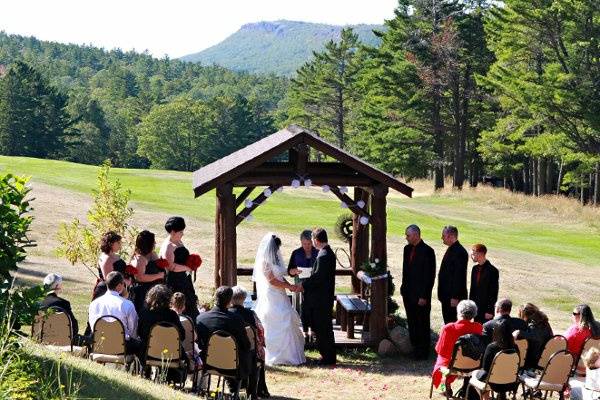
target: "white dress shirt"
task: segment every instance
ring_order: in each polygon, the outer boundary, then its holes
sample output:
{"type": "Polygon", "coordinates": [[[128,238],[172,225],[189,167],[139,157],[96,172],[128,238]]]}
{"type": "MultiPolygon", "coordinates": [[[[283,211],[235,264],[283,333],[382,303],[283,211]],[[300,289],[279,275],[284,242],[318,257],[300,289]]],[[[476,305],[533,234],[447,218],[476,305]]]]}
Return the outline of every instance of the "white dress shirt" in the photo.
{"type": "Polygon", "coordinates": [[[105,294],[92,301],[89,307],[89,320],[90,326],[93,329],[95,322],[100,318],[104,316],[111,315],[119,319],[124,325],[126,339],[129,339],[130,337],[137,338],[137,334],[138,316],[134,306],[131,301],[120,296],[118,292],[109,290],[105,294]]]}

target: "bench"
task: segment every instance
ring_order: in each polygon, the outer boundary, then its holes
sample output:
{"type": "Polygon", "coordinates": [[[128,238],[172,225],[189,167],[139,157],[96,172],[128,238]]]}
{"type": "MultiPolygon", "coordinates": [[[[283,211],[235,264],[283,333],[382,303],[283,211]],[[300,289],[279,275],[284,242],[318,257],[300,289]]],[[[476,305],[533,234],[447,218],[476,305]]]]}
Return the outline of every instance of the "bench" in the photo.
{"type": "Polygon", "coordinates": [[[336,295],[336,317],[337,323],[341,326],[341,330],[347,332],[347,338],[354,339],[355,317],[359,316],[359,320],[362,319],[363,331],[368,331],[368,318],[371,311],[371,305],[365,300],[356,295],[336,295]]]}

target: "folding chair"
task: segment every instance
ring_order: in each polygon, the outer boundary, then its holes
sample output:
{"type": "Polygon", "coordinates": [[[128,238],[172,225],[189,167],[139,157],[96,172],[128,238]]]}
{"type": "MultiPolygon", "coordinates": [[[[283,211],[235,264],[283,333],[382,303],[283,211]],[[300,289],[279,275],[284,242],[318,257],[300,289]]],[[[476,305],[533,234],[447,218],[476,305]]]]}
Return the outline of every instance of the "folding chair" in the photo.
{"type": "Polygon", "coordinates": [[[58,307],[52,307],[45,311],[41,311],[35,318],[32,327],[32,338],[40,343],[45,345],[54,350],[65,351],[78,354],[83,354],[84,348],[79,346],[73,346],[72,327],[72,323],[70,317],[64,310],[58,307]]]}
{"type": "Polygon", "coordinates": [[[567,350],[567,341],[565,337],[561,335],[554,335],[545,343],[544,348],[542,352],[538,361],[537,370],[543,370],[546,366],[551,356],[557,352],[567,350]]]}
{"type": "Polygon", "coordinates": [[[208,376],[206,396],[211,399],[210,387],[212,374],[218,376],[217,387],[217,392],[225,393],[225,378],[235,379],[237,383],[234,388],[233,399],[239,399],[239,393],[242,379],[239,366],[238,345],[234,337],[228,333],[223,331],[216,331],[210,337],[208,341],[206,356],[206,360],[203,366],[201,381],[208,376]]]}
{"type": "MultiPolygon", "coordinates": [[[[451,360],[448,367],[442,367],[442,373],[445,375],[454,375],[458,378],[462,378],[465,379],[471,376],[472,372],[480,368],[482,360],[478,359],[477,360],[467,357],[462,354],[462,349],[458,340],[454,346],[451,360]]],[[[434,385],[433,378],[432,378],[429,398],[432,398],[434,385]]],[[[446,393],[446,398],[450,399],[446,393]]]]}
{"type": "Polygon", "coordinates": [[[496,385],[509,385],[514,384],[513,389],[505,392],[512,392],[513,400],[516,400],[516,394],[519,384],[519,379],[518,375],[520,364],[520,356],[518,352],[513,350],[505,350],[499,352],[495,355],[485,381],[478,380],[475,372],[470,379],[469,383],[478,393],[481,399],[484,393],[491,393],[491,399],[495,398],[494,394],[498,393],[496,385]]]}
{"type": "Polygon", "coordinates": [[[180,374],[179,385],[183,389],[187,376],[187,366],[181,352],[182,347],[178,329],[173,324],[165,322],[160,322],[153,325],[150,330],[144,366],[149,367],[155,367],[155,373],[154,380],[158,383],[162,371],[173,369],[177,370],[180,374]]]}
{"type": "Polygon", "coordinates": [[[93,331],[91,351],[89,355],[90,359],[101,364],[121,364],[127,371],[131,370],[133,374],[139,372],[139,361],[136,355],[126,353],[125,330],[123,324],[119,319],[111,315],[107,315],[99,318],[94,324],[93,331]],[[130,368],[135,361],[134,368],[130,368]]]}
{"type": "Polygon", "coordinates": [[[521,375],[520,379],[523,385],[523,399],[529,398],[533,400],[535,392],[540,391],[544,392],[545,399],[550,392],[559,392],[559,399],[564,399],[564,392],[567,386],[573,362],[573,355],[562,349],[550,356],[547,364],[539,376],[532,377],[525,375],[521,375]]]}
{"type": "Polygon", "coordinates": [[[514,341],[517,347],[520,358],[519,369],[521,370],[524,368],[527,354],[528,346],[528,341],[525,339],[518,339],[514,341]]]}

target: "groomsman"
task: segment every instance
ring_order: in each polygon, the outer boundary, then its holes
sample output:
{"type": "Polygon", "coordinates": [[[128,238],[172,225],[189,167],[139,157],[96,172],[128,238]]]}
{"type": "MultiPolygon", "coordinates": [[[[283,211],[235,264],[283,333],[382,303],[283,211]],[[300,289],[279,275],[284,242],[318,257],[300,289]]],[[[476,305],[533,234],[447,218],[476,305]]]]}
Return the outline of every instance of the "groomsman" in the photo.
{"type": "Polygon", "coordinates": [[[458,229],[453,226],[445,226],[442,231],[442,241],[448,247],[442,260],[438,276],[438,298],[441,303],[444,324],[457,321],[457,304],[462,300],[468,298],[467,289],[467,275],[468,253],[458,240],[458,229]]]}
{"type": "Polygon", "coordinates": [[[471,256],[472,260],[477,263],[472,269],[471,276],[471,282],[469,294],[469,299],[474,301],[477,305],[478,309],[478,313],[475,319],[478,322],[483,323],[494,318],[494,306],[498,298],[499,284],[499,272],[497,268],[492,265],[486,257],[487,249],[485,245],[481,244],[476,244],[472,246],[471,256]]]}
{"type": "Polygon", "coordinates": [[[430,319],[432,288],[434,284],[436,264],[434,250],[421,239],[420,228],[416,225],[409,225],[405,232],[408,244],[404,247],[401,293],[407,317],[410,341],[414,349],[414,358],[419,359],[427,359],[429,355],[430,341],[430,319]]]}

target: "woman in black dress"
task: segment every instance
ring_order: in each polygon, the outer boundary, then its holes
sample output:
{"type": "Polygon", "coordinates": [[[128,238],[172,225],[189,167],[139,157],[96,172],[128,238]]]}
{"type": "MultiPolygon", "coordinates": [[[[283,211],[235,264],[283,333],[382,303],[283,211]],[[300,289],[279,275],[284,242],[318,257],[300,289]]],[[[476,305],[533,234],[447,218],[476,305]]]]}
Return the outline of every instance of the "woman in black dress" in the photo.
{"type": "MultiPolygon", "coordinates": [[[[482,368],[475,373],[476,378],[481,381],[485,381],[490,370],[495,356],[501,351],[509,350],[518,351],[514,341],[510,324],[505,321],[501,321],[496,327],[493,332],[492,341],[486,348],[482,362],[482,368]]],[[[517,389],[518,383],[513,384],[491,384],[492,389],[498,393],[499,393],[498,399],[506,399],[505,392],[515,390],[517,389]]],[[[468,395],[468,400],[474,400],[479,399],[479,397],[474,389],[471,387],[468,395]]]]}
{"type": "MultiPolygon", "coordinates": [[[[117,271],[125,275],[126,265],[125,261],[121,259],[119,253],[122,247],[122,237],[114,231],[110,231],[102,235],[100,244],[101,254],[98,261],[98,279],[93,291],[93,299],[105,293],[107,289],[103,279],[112,271],[117,271]]],[[[127,285],[131,285],[131,281],[127,281],[127,285]]]]}
{"type": "Polygon", "coordinates": [[[155,235],[145,229],[137,235],[134,254],[131,261],[132,265],[137,268],[138,272],[135,276],[135,283],[131,292],[131,296],[136,310],[139,315],[144,308],[145,299],[148,292],[152,287],[164,281],[165,275],[165,271],[160,268],[157,263],[159,260],[154,250],[155,246],[155,235]]]}
{"type": "Polygon", "coordinates": [[[182,239],[186,225],[184,219],[180,217],[170,217],[165,224],[165,229],[169,235],[163,242],[159,253],[160,257],[166,259],[169,263],[166,281],[170,289],[174,292],[180,292],[185,295],[186,303],[184,314],[190,317],[194,322],[199,313],[197,303],[197,298],[191,276],[192,269],[186,265],[190,253],[183,244],[182,239]]]}

